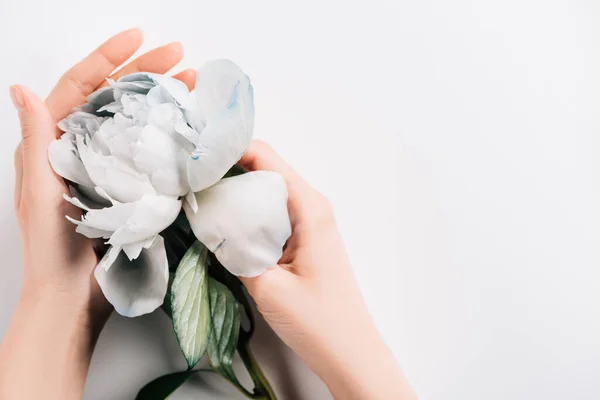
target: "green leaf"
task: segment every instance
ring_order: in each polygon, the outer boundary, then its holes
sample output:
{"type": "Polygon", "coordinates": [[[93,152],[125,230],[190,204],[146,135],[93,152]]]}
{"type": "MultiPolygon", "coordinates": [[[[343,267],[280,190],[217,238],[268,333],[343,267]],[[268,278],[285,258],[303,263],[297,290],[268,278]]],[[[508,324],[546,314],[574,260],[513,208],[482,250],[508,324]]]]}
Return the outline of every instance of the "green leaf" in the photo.
{"type": "Polygon", "coordinates": [[[172,290],[172,285],[175,277],[175,273],[173,272],[169,272],[169,279],[167,288],[167,292],[165,296],[165,300],[164,300],[162,305],[161,306],[162,310],[171,318],[172,318],[172,306],[171,302],[172,290]]]}
{"type": "Polygon", "coordinates": [[[207,258],[207,249],[199,242],[195,242],[185,254],[177,270],[171,289],[171,301],[173,324],[176,335],[181,349],[190,369],[196,365],[206,351],[210,330],[210,313],[208,293],[207,258]]]}
{"type": "Polygon", "coordinates": [[[168,397],[194,374],[199,371],[185,371],[162,376],[152,381],[141,389],[135,399],[136,400],[163,400],[168,397]]]}
{"type": "Polygon", "coordinates": [[[245,287],[238,277],[234,276],[226,269],[221,264],[213,253],[209,252],[208,263],[210,276],[226,286],[231,292],[237,301],[243,308],[249,322],[249,326],[247,330],[242,325],[242,333],[245,338],[251,338],[255,328],[255,324],[253,312],[248,297],[245,287]]]}
{"type": "Polygon", "coordinates": [[[228,288],[213,278],[209,278],[208,282],[209,294],[209,300],[211,312],[211,331],[208,344],[207,355],[212,368],[233,383],[240,385],[232,366],[233,358],[238,342],[240,327],[240,313],[236,299],[228,288]]]}

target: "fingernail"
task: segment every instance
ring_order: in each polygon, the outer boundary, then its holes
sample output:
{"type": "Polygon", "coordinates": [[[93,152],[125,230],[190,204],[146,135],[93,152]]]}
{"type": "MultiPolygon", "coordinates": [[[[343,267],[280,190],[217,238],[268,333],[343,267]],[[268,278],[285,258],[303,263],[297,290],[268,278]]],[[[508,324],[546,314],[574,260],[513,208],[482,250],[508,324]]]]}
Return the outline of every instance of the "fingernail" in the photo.
{"type": "Polygon", "coordinates": [[[131,33],[143,34],[143,30],[139,27],[135,27],[130,29],[124,32],[131,33]]]}
{"type": "Polygon", "coordinates": [[[25,109],[25,103],[23,94],[20,89],[16,86],[11,86],[10,89],[10,96],[13,103],[15,107],[18,111],[21,111],[25,109]]]}
{"type": "Polygon", "coordinates": [[[183,45],[181,42],[177,41],[176,42],[172,42],[167,45],[168,46],[175,51],[179,52],[183,52],[183,45]]]}

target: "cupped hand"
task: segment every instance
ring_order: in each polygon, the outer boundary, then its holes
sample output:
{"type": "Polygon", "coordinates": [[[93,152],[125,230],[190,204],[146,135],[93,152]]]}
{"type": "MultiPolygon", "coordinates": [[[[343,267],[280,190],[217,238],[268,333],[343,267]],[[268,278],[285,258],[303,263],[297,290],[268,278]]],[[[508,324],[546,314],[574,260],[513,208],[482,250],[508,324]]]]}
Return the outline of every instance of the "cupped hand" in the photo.
{"type": "MultiPolygon", "coordinates": [[[[45,102],[23,86],[13,86],[10,92],[21,122],[22,139],[15,153],[16,182],[15,197],[15,208],[21,230],[24,259],[24,284],[23,297],[60,296],[72,307],[89,308],[92,315],[100,327],[108,315],[110,309],[93,277],[93,270],[97,262],[92,241],[76,233],[73,225],[64,216],[80,219],[82,212],[62,198],[69,191],[62,178],[54,173],[48,161],[47,154],[49,143],[61,135],[55,124],[70,113],[73,108],[83,103],[88,95],[106,84],[106,78],[115,79],[127,74],[142,71],[146,72],[165,73],[181,60],[183,53],[182,46],[178,43],[169,44],[144,54],[114,73],[142,45],[142,32],[137,28],[120,33],[111,38],[63,75],[45,102]]],[[[195,71],[186,70],[174,77],[185,82],[191,90],[195,80],[195,71]]]]}
{"type": "MultiPolygon", "coordinates": [[[[54,173],[48,161],[48,145],[62,133],[56,128],[57,122],[67,116],[73,108],[84,103],[86,96],[105,84],[105,78],[116,79],[123,75],[139,71],[165,73],[182,59],[182,46],[176,42],[150,51],[113,73],[119,67],[137,51],[142,42],[142,32],[134,28],[114,36],[65,73],[45,102],[23,86],[12,86],[10,92],[21,122],[22,139],[15,153],[16,182],[15,195],[15,206],[22,237],[24,279],[21,297],[0,347],[0,398],[21,399],[80,399],[95,342],[111,310],[93,277],[93,272],[97,259],[92,241],[76,233],[75,228],[64,216],[80,219],[81,213],[62,198],[69,191],[63,179],[54,173]],[[36,376],[36,385],[23,384],[29,376],[36,376]]],[[[186,70],[175,76],[192,88],[195,82],[195,71],[186,70]]]]}
{"type": "Polygon", "coordinates": [[[249,170],[269,170],[277,172],[285,178],[289,194],[288,209],[292,226],[292,234],[287,243],[279,265],[254,278],[243,278],[243,281],[265,319],[282,340],[297,353],[326,384],[335,398],[347,400],[398,399],[414,399],[414,395],[393,355],[383,341],[372,321],[355,280],[341,237],[337,229],[333,209],[328,200],[305,181],[271,148],[262,142],[256,140],[238,164],[249,170]]]}

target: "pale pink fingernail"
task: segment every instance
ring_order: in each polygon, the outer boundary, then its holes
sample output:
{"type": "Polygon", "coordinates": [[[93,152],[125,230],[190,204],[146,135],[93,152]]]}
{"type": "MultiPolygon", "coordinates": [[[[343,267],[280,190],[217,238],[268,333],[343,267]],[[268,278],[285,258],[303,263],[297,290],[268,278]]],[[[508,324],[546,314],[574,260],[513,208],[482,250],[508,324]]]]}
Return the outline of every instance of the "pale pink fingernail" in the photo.
{"type": "Polygon", "coordinates": [[[10,89],[10,96],[13,103],[15,107],[18,111],[21,111],[25,109],[25,103],[23,94],[21,90],[16,86],[11,86],[10,89]]]}

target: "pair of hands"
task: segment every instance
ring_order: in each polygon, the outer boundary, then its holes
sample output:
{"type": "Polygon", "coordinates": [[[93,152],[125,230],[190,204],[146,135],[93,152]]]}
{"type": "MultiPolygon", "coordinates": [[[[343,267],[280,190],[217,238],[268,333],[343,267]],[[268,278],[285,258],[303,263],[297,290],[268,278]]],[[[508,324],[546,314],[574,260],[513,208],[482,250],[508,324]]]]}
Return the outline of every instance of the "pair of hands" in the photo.
{"type": "MultiPolygon", "coordinates": [[[[134,28],[114,36],[65,74],[45,102],[23,86],[13,86],[10,93],[21,120],[22,140],[15,154],[16,177],[15,208],[21,230],[24,258],[24,282],[20,302],[0,349],[0,398],[80,398],[94,344],[111,311],[92,274],[97,258],[90,240],[76,233],[74,228],[65,218],[66,214],[78,220],[81,212],[62,198],[68,192],[64,181],[54,173],[47,159],[48,144],[61,134],[55,124],[69,114],[72,108],[83,103],[86,96],[105,84],[105,78],[116,79],[123,75],[139,71],[166,73],[180,61],[183,55],[182,45],[174,43],[150,51],[113,73],[138,50],[142,42],[142,32],[134,28]],[[23,376],[32,374],[32,368],[39,369],[45,381],[36,388],[22,385],[23,376]],[[49,365],[37,363],[41,359],[49,365]]],[[[292,233],[279,265],[256,278],[244,279],[244,283],[270,326],[327,384],[334,397],[341,399],[410,399],[413,395],[392,355],[383,342],[372,323],[355,281],[328,201],[310,186],[268,146],[261,142],[255,142],[239,163],[248,170],[270,170],[280,173],[287,182],[292,233]]],[[[192,89],[195,82],[195,71],[186,70],[174,76],[192,89]]]]}

